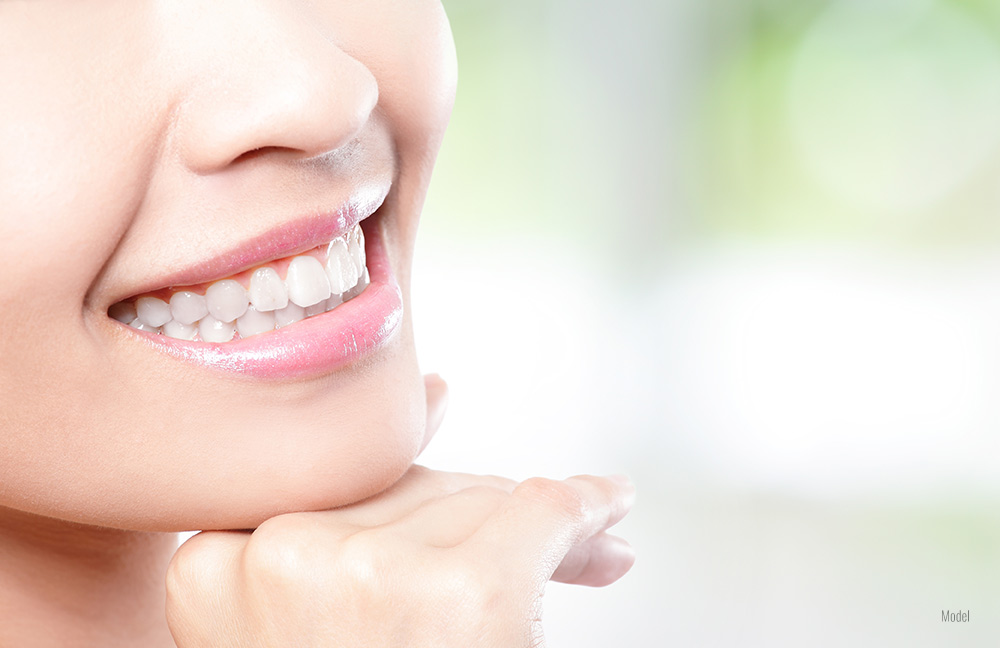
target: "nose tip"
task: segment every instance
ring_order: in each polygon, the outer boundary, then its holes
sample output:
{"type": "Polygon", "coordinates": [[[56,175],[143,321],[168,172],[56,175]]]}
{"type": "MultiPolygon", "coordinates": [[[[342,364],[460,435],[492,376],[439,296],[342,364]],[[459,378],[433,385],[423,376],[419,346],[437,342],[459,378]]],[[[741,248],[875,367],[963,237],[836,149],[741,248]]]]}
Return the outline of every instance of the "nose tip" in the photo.
{"type": "Polygon", "coordinates": [[[367,122],[378,100],[378,85],[370,70],[324,37],[308,44],[290,34],[288,39],[295,39],[295,47],[278,43],[259,48],[243,47],[231,57],[231,63],[218,65],[192,85],[179,105],[174,122],[174,140],[186,167],[199,174],[212,173],[252,154],[267,150],[283,150],[306,160],[336,150],[352,140],[367,122]]]}

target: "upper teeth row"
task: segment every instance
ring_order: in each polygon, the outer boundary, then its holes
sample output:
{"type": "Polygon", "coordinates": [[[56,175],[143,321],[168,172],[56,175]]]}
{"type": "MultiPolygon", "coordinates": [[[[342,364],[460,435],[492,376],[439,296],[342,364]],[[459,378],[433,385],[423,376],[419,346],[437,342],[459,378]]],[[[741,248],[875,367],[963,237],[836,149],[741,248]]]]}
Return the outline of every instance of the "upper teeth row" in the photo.
{"type": "Polygon", "coordinates": [[[325,263],[315,256],[303,255],[292,258],[288,265],[286,277],[283,281],[274,268],[266,266],[258,268],[250,275],[249,290],[234,279],[224,279],[210,284],[203,295],[187,289],[174,292],[168,300],[150,296],[117,303],[108,310],[111,317],[138,329],[160,333],[179,339],[212,342],[229,342],[238,330],[242,338],[279,328],[331,309],[359,294],[368,284],[363,231],[358,224],[345,235],[334,240],[327,246],[325,263]]]}

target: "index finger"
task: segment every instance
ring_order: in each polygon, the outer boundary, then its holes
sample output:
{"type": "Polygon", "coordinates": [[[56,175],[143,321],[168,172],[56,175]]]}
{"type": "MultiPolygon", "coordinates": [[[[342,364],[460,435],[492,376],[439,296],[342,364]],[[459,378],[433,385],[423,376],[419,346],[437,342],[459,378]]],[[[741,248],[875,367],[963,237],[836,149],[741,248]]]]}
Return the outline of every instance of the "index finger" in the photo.
{"type": "Polygon", "coordinates": [[[572,548],[614,525],[626,515],[634,502],[635,488],[626,477],[600,477],[581,475],[561,481],[533,477],[519,484],[505,503],[469,540],[470,545],[487,545],[475,549],[496,557],[500,565],[522,571],[526,566],[535,565],[539,586],[549,580],[564,557],[572,548]]]}

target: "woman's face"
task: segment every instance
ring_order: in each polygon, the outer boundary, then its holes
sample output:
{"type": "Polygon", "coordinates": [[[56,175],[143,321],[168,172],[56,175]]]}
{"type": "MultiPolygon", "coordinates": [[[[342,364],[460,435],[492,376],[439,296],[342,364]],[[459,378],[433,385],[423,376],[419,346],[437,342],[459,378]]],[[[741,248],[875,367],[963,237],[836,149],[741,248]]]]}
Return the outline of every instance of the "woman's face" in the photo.
{"type": "Polygon", "coordinates": [[[84,523],[152,530],[248,527],[283,511],[329,508],[365,497],[389,485],[405,471],[421,447],[424,430],[424,392],[412,341],[409,295],[411,257],[419,214],[453,98],[456,64],[447,20],[438,0],[36,0],[0,0],[0,341],[0,506],[84,523]],[[357,219],[366,239],[369,286],[351,300],[323,313],[359,290],[357,219]]]}

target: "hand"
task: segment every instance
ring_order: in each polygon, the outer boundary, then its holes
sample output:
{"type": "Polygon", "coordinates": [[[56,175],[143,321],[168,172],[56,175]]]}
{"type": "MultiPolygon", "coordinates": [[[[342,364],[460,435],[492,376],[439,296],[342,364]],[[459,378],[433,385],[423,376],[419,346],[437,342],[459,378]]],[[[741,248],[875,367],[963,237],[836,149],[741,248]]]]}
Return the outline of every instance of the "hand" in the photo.
{"type": "MultiPolygon", "coordinates": [[[[330,511],[286,514],[267,520],[252,532],[203,532],[188,540],[173,557],[167,579],[167,617],[178,648],[311,646],[322,647],[410,648],[451,646],[520,648],[543,646],[540,622],[543,589],[548,580],[599,586],[615,581],[631,568],[634,557],[627,543],[604,532],[628,513],[634,491],[626,479],[580,476],[561,481],[533,478],[519,484],[503,478],[436,472],[415,465],[396,485],[371,499],[330,511]]],[[[444,389],[429,380],[429,429],[441,420],[444,389]]]]}

